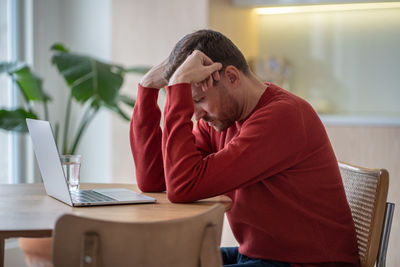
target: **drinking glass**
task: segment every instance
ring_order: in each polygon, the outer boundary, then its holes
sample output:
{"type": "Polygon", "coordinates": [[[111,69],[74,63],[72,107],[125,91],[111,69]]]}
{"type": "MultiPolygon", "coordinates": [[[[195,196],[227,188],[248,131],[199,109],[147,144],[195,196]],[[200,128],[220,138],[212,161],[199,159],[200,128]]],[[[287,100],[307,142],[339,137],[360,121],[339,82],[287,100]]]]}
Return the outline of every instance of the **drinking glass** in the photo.
{"type": "Polygon", "coordinates": [[[69,185],[70,190],[79,190],[80,176],[81,155],[61,155],[61,161],[63,168],[64,173],[66,178],[69,185]]]}

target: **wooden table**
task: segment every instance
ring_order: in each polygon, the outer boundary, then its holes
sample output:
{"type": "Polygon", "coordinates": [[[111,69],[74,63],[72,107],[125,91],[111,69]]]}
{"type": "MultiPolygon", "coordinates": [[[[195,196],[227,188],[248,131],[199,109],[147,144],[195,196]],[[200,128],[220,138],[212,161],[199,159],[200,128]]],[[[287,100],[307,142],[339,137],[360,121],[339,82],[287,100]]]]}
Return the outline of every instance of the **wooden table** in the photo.
{"type": "MultiPolygon", "coordinates": [[[[231,201],[228,197],[222,196],[199,201],[194,203],[178,204],[171,203],[168,201],[165,193],[146,193],[146,195],[153,197],[157,199],[157,203],[145,204],[113,205],[109,206],[75,207],[71,207],[53,198],[46,195],[43,184],[14,184],[8,185],[4,184],[0,186],[0,267],[4,265],[4,244],[6,238],[21,237],[51,237],[57,218],[66,213],[93,218],[125,222],[145,222],[169,220],[191,216],[202,212],[206,210],[215,203],[223,203],[228,211],[231,205],[231,201]]],[[[126,184],[81,184],[82,189],[94,188],[117,187],[130,189],[140,193],[136,185],[126,184]]]]}

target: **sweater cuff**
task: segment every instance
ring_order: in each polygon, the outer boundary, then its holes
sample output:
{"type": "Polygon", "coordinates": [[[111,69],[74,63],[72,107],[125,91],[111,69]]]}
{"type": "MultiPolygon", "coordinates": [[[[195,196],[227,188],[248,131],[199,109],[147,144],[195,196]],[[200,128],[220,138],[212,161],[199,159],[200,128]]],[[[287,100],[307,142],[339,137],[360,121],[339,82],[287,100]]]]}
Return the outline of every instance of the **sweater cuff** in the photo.
{"type": "Polygon", "coordinates": [[[158,98],[159,90],[160,89],[144,87],[139,84],[138,85],[138,90],[137,99],[137,103],[142,103],[147,102],[156,103],[158,98]]]}
{"type": "Polygon", "coordinates": [[[187,109],[194,110],[194,108],[191,89],[191,84],[187,83],[178,83],[180,84],[176,84],[169,86],[166,87],[167,97],[170,106],[181,109],[187,109]]]}

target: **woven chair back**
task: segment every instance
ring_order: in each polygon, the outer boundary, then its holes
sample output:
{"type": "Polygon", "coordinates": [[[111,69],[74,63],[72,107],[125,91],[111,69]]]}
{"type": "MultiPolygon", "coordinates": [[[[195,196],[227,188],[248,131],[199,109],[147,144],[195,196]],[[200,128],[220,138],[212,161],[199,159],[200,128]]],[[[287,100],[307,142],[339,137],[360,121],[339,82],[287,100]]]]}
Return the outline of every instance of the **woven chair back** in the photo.
{"type": "Polygon", "coordinates": [[[362,267],[370,267],[374,266],[377,257],[381,235],[387,197],[389,180],[388,173],[385,169],[369,169],[340,162],[339,167],[343,181],[344,186],[347,199],[350,207],[356,230],[360,261],[362,267]]]}

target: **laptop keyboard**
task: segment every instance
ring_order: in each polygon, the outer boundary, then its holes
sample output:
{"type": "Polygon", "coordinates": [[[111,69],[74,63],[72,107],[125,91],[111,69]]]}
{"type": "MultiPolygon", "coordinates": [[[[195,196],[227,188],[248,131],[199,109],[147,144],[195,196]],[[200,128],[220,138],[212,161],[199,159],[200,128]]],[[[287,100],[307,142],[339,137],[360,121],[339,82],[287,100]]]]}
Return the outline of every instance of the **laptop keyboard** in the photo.
{"type": "Polygon", "coordinates": [[[117,201],[114,199],[109,197],[92,190],[82,190],[78,191],[70,191],[73,203],[89,203],[98,202],[117,201]]]}

